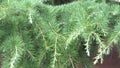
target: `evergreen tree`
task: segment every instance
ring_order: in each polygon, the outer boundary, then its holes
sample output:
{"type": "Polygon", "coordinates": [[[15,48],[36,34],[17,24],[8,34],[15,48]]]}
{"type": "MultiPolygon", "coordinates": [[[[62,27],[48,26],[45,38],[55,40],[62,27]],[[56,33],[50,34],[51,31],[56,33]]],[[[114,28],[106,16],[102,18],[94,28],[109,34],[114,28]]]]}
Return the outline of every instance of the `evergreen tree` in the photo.
{"type": "Polygon", "coordinates": [[[55,0],[19,0],[20,1],[14,0],[0,0],[0,60],[2,64],[2,68],[78,68],[78,65],[81,64],[83,68],[92,68],[92,63],[95,64],[99,62],[99,60],[102,64],[104,56],[110,54],[110,50],[111,50],[113,46],[117,47],[119,54],[120,52],[120,6],[117,4],[108,4],[105,2],[103,2],[107,0],[101,0],[101,2],[99,2],[95,0],[81,0],[75,1],[71,0],[67,0],[64,2],[57,2],[56,4],[55,0]],[[94,56],[94,61],[90,60],[90,56],[94,56]],[[67,3],[70,2],[72,3],[67,3]]]}

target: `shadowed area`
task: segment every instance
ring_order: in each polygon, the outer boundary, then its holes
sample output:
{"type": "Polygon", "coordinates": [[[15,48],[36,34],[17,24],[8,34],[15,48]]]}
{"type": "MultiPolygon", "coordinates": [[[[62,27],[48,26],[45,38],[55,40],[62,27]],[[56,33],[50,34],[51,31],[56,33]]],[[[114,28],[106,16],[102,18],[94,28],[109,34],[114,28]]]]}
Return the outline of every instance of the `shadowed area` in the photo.
{"type": "Polygon", "coordinates": [[[114,48],[111,50],[111,54],[107,56],[105,56],[103,64],[98,63],[94,68],[120,68],[120,58],[118,56],[117,50],[118,49],[114,48]]]}

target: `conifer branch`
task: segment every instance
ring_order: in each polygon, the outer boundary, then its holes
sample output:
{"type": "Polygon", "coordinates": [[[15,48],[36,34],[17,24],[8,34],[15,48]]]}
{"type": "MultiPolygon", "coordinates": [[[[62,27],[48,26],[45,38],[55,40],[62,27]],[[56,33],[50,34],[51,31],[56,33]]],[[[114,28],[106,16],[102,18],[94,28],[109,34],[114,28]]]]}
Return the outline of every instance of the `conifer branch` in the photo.
{"type": "Polygon", "coordinates": [[[72,65],[72,68],[75,68],[71,55],[70,57],[69,55],[69,59],[72,65]]]}
{"type": "Polygon", "coordinates": [[[11,58],[10,67],[11,68],[15,68],[15,66],[14,66],[16,62],[17,60],[18,62],[18,57],[20,57],[18,53],[18,49],[15,45],[15,54],[13,58],[11,58]]]}
{"type": "Polygon", "coordinates": [[[88,36],[85,46],[87,47],[85,48],[86,50],[87,55],[90,56],[90,46],[89,42],[91,41],[90,38],[93,33],[92,31],[88,36]]]}
{"type": "Polygon", "coordinates": [[[33,24],[31,23],[33,23],[32,18],[31,10],[29,10],[29,17],[28,15],[29,23],[33,24]]]}
{"type": "Polygon", "coordinates": [[[54,28],[53,30],[51,23],[49,21],[48,24],[51,30],[56,36],[61,37],[64,39],[67,39],[65,37],[60,34],[56,31],[55,30],[54,28]]]}
{"type": "Polygon", "coordinates": [[[39,33],[43,34],[42,35],[43,41],[44,39],[45,49],[48,50],[47,40],[46,40],[42,30],[41,27],[40,28],[36,22],[35,24],[38,29],[39,29],[39,33]]]}
{"type": "Polygon", "coordinates": [[[85,0],[77,1],[57,6],[49,5],[47,5],[52,3],[53,5],[54,0],[49,0],[49,2],[44,0],[27,0],[23,1],[23,0],[19,1],[15,0],[2,0],[2,2],[0,6],[0,36],[1,49],[0,49],[4,60],[2,62],[2,68],[18,68],[16,67],[25,68],[49,68],[49,66],[53,68],[59,67],[60,68],[67,68],[71,66],[75,68],[76,63],[78,64],[79,61],[78,58],[82,59],[81,61],[84,67],[89,68],[88,66],[89,62],[88,56],[92,55],[91,54],[90,51],[96,51],[98,52],[96,56],[93,63],[95,64],[100,60],[102,64],[104,55],[110,54],[110,49],[113,45],[111,44],[117,45],[120,40],[120,24],[119,19],[109,19],[110,17],[114,18],[117,14],[120,14],[119,11],[120,6],[118,5],[109,5],[105,3],[101,3],[104,0],[99,1],[100,3],[96,3],[96,1],[85,0]],[[111,30],[108,26],[108,23],[111,23],[111,20],[115,20],[116,24],[113,26],[116,28],[111,28],[111,30]],[[98,49],[96,49],[90,44],[97,45],[98,45],[98,49]],[[61,26],[60,22],[65,22],[61,26]],[[24,42],[26,46],[24,48],[24,42]],[[114,32],[109,32],[112,31],[114,32]]]}
{"type": "Polygon", "coordinates": [[[35,58],[31,52],[31,50],[30,52],[27,48],[26,50],[32,58],[35,58]]]}
{"type": "Polygon", "coordinates": [[[93,62],[94,64],[98,63],[99,58],[100,59],[102,64],[103,60],[103,56],[105,52],[104,49],[105,45],[101,40],[99,36],[95,33],[93,33],[95,36],[98,43],[99,43],[98,54],[94,59],[96,60],[93,62]]]}
{"type": "Polygon", "coordinates": [[[57,42],[58,38],[57,36],[55,40],[54,51],[54,56],[53,61],[52,68],[55,68],[55,66],[57,59],[57,42]]]}
{"type": "Polygon", "coordinates": [[[119,35],[120,35],[120,31],[116,33],[116,34],[109,43],[108,45],[110,45],[115,41],[116,41],[119,35]]]}
{"type": "MultiPolygon", "coordinates": [[[[99,23],[88,24],[84,25],[84,27],[82,27],[76,30],[78,30],[73,32],[69,36],[66,42],[66,46],[65,49],[67,49],[68,46],[71,43],[71,41],[75,40],[80,34],[83,34],[86,29],[88,29],[88,27],[90,27],[99,23]]],[[[83,25],[82,26],[83,26],[83,25]]]]}

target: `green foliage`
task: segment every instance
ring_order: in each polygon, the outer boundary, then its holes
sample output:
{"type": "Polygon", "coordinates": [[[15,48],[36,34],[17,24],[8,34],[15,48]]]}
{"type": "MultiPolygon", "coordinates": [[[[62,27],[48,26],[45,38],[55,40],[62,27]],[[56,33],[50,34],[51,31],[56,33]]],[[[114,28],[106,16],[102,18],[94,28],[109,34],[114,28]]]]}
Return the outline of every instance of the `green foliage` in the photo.
{"type": "Polygon", "coordinates": [[[90,58],[88,58],[92,55],[94,55],[94,64],[98,63],[99,61],[103,62],[103,59],[104,55],[108,55],[110,53],[110,49],[114,46],[117,46],[119,52],[120,52],[120,48],[119,44],[120,38],[120,6],[115,4],[109,5],[104,2],[100,3],[96,3],[94,0],[92,1],[89,0],[85,1],[84,0],[72,2],[72,3],[62,5],[54,6],[46,4],[43,3],[43,0],[20,0],[18,1],[10,0],[1,1],[2,1],[0,5],[0,54],[1,56],[0,61],[2,61],[2,68],[77,68],[79,64],[82,64],[83,68],[92,68],[92,62],[90,58]],[[94,51],[95,53],[92,52],[94,51]]]}

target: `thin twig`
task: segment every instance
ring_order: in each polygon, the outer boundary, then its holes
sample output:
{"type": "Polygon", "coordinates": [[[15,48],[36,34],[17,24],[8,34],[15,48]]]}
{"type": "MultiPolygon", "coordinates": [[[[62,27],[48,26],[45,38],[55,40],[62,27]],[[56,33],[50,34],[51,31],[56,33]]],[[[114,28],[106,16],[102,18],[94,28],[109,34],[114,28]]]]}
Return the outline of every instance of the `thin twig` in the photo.
{"type": "Polygon", "coordinates": [[[42,35],[43,39],[45,43],[46,51],[48,49],[47,42],[44,35],[42,29],[37,25],[39,24],[35,23],[37,28],[39,29],[42,35]]]}
{"type": "Polygon", "coordinates": [[[71,56],[69,56],[69,59],[72,65],[72,68],[75,68],[74,64],[72,60],[71,56]]]}
{"type": "Polygon", "coordinates": [[[55,68],[55,63],[57,60],[56,55],[57,57],[57,49],[56,51],[57,47],[57,42],[58,38],[56,37],[55,41],[54,52],[54,57],[53,61],[52,68],[55,68]]]}

